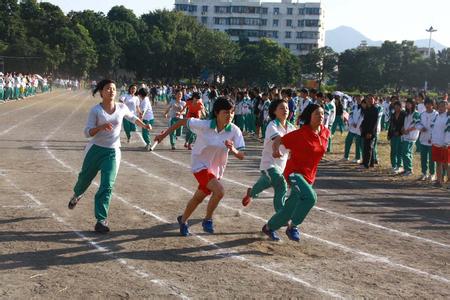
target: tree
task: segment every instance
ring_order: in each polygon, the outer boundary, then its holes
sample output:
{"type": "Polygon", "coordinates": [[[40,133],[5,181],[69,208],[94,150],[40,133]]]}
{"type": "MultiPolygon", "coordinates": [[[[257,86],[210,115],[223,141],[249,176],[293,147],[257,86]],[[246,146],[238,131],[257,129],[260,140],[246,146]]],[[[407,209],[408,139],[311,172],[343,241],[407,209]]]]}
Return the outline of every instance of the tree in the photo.
{"type": "Polygon", "coordinates": [[[323,47],[321,48],[314,49],[307,54],[300,57],[300,61],[302,69],[303,74],[307,74],[311,76],[319,82],[319,89],[322,83],[325,79],[334,79],[336,76],[336,71],[338,60],[338,54],[329,47],[323,47]]]}

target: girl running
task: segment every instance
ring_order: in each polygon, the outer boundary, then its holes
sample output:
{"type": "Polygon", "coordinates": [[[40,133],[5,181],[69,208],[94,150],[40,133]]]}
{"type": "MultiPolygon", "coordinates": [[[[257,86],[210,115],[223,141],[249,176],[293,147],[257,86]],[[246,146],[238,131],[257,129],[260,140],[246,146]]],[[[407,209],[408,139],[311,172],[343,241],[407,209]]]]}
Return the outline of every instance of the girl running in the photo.
{"type": "Polygon", "coordinates": [[[317,200],[317,195],[312,186],[315,180],[318,165],[323,156],[326,151],[330,130],[323,125],[324,117],[324,111],[318,104],[310,104],[300,116],[304,125],[299,129],[292,132],[282,137],[278,136],[275,140],[273,146],[273,158],[279,158],[283,155],[280,152],[280,145],[284,145],[286,149],[290,150],[290,156],[288,160],[284,171],[284,175],[291,188],[291,193],[284,206],[277,212],[272,217],[262,228],[262,232],[276,242],[280,239],[276,231],[290,221],[292,221],[286,230],[287,238],[299,242],[300,236],[297,226],[301,224],[317,200]]]}
{"type": "MultiPolygon", "coordinates": [[[[183,112],[186,105],[186,101],[182,101],[183,95],[182,90],[175,90],[175,99],[170,102],[168,107],[165,112],[165,118],[169,118],[169,127],[175,124],[179,121],[183,119],[183,112]]],[[[175,150],[176,141],[177,137],[182,135],[183,126],[179,126],[175,132],[171,132],[170,136],[171,150],[175,150]]]]}
{"type": "Polygon", "coordinates": [[[116,84],[111,80],[106,79],[99,82],[93,92],[93,96],[99,91],[102,98],[102,102],[94,106],[90,111],[84,132],[86,137],[91,139],[88,143],[85,149],[85,155],[81,171],[80,171],[77,182],[74,188],[74,194],[68,204],[68,209],[74,209],[76,205],[83,195],[99,171],[101,172],[101,179],[99,188],[95,196],[95,217],[97,220],[95,227],[95,231],[99,233],[106,233],[110,231],[107,221],[109,206],[115,181],[119,167],[121,155],[120,148],[120,134],[122,123],[124,118],[137,125],[151,131],[151,125],[145,124],[132,113],[124,103],[115,103],[114,99],[116,95],[116,84]]]}
{"type": "MultiPolygon", "coordinates": [[[[148,97],[148,94],[145,88],[141,88],[138,92],[137,94],[139,98],[140,102],[140,103],[139,107],[141,112],[142,112],[141,117],[144,124],[150,124],[152,127],[154,123],[154,115],[153,111],[152,106],[148,97]]],[[[150,151],[151,151],[151,144],[152,144],[149,130],[148,130],[144,128],[142,130],[142,136],[145,143],[146,143],[145,150],[150,151]]]]}
{"type": "Polygon", "coordinates": [[[273,150],[273,141],[278,137],[282,137],[296,129],[295,126],[288,122],[289,112],[288,102],[285,100],[275,100],[270,104],[269,111],[269,116],[272,121],[267,125],[266,133],[260,166],[261,176],[252,188],[248,188],[246,196],[242,199],[242,204],[244,207],[249,205],[252,199],[257,197],[259,193],[270,187],[273,187],[275,192],[273,200],[274,207],[276,212],[280,211],[284,205],[284,201],[287,190],[287,185],[282,174],[289,156],[285,148],[283,154],[280,158],[275,158],[272,156],[273,150]]]}
{"type": "MultiPolygon", "coordinates": [[[[184,113],[187,108],[187,115],[186,113],[187,118],[194,118],[199,119],[206,115],[205,109],[203,103],[201,99],[201,94],[198,92],[194,92],[192,95],[191,99],[186,102],[186,106],[185,107],[180,113],[184,113]]],[[[187,150],[192,150],[192,145],[194,142],[196,138],[195,134],[189,130],[189,128],[188,127],[186,134],[186,141],[184,147],[189,149],[187,150]]]]}
{"type": "MultiPolygon", "coordinates": [[[[137,85],[133,84],[129,86],[128,90],[128,94],[121,98],[119,101],[125,104],[132,113],[137,116],[141,114],[139,107],[139,98],[135,95],[137,90],[137,85]]],[[[127,143],[129,143],[131,138],[131,132],[135,132],[136,131],[136,127],[134,123],[126,119],[123,120],[123,125],[124,129],[127,139],[127,143]]]]}
{"type": "Polygon", "coordinates": [[[213,109],[214,118],[210,120],[201,120],[193,118],[179,120],[163,133],[159,135],[154,140],[160,142],[167,136],[182,126],[187,126],[191,131],[197,135],[197,140],[193,148],[191,156],[191,165],[192,171],[199,184],[197,190],[185,209],[184,213],[177,218],[180,228],[180,235],[185,236],[190,235],[189,226],[187,222],[189,218],[198,206],[208,195],[212,194],[208,204],[206,214],[202,224],[203,230],[208,233],[214,233],[213,218],[213,214],[220,201],[224,196],[224,189],[219,180],[223,176],[227,163],[229,151],[237,158],[241,160],[245,157],[243,151],[245,145],[242,133],[238,127],[231,123],[234,116],[234,107],[233,102],[229,99],[224,97],[220,97],[214,102],[213,109]]]}

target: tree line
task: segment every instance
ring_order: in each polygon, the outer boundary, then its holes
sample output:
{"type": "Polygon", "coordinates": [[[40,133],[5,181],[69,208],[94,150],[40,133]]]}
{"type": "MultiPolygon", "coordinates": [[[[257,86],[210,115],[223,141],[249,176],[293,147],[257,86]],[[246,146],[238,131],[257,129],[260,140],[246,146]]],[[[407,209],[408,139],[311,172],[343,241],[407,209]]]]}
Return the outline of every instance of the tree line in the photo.
{"type": "Polygon", "coordinates": [[[0,0],[0,56],[4,56],[6,70],[41,73],[47,73],[86,78],[109,77],[116,78],[122,73],[129,73],[138,80],[170,81],[206,79],[207,75],[223,75],[230,84],[265,86],[269,84],[282,85],[299,85],[303,79],[313,79],[323,83],[335,83],[339,89],[369,91],[385,88],[399,89],[423,86],[426,79],[431,87],[446,89],[450,80],[450,49],[443,50],[425,59],[412,43],[407,41],[400,43],[386,41],[382,46],[348,50],[340,54],[327,47],[315,49],[307,55],[296,56],[270,39],[262,39],[254,44],[245,39],[235,42],[225,33],[208,29],[194,19],[179,12],[163,10],[151,11],[138,17],[132,11],[123,6],[115,6],[106,14],[89,10],[65,14],[58,6],[44,2],[39,3],[35,0],[0,0]]]}

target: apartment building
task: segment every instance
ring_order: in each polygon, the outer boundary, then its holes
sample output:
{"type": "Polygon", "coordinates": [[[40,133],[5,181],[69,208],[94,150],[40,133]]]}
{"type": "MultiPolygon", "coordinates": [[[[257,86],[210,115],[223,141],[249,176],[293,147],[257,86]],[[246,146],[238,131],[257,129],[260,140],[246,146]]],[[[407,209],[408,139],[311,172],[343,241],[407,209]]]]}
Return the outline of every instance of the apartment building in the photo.
{"type": "Polygon", "coordinates": [[[222,31],[228,33],[233,41],[242,38],[247,38],[252,42],[264,37],[271,39],[291,50],[294,54],[301,55],[306,54],[312,49],[325,46],[324,15],[323,7],[320,2],[303,2],[288,0],[283,0],[279,2],[262,2],[258,0],[175,0],[175,9],[195,18],[210,29],[222,31]]]}

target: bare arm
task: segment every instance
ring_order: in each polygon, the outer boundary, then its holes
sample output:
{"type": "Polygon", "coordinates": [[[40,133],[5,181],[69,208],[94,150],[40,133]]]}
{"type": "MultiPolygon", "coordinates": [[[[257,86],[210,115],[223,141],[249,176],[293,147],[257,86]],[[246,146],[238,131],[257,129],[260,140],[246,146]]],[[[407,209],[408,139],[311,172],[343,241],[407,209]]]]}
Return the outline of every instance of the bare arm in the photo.
{"type": "Polygon", "coordinates": [[[154,140],[158,142],[159,143],[166,137],[174,131],[181,127],[182,126],[186,126],[189,119],[181,119],[176,123],[174,124],[162,133],[160,135],[156,136],[154,140]]]}
{"type": "Polygon", "coordinates": [[[281,136],[277,136],[273,141],[273,143],[272,148],[273,152],[272,156],[275,158],[278,158],[282,156],[279,149],[281,144],[282,144],[281,140],[281,136]]]}

